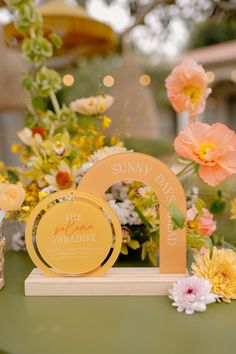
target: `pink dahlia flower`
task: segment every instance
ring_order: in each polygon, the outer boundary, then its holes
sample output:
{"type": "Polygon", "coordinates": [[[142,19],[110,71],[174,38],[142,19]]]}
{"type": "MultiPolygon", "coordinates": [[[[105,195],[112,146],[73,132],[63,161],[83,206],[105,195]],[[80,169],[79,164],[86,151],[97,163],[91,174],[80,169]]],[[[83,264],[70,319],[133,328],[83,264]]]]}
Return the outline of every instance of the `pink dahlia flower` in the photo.
{"type": "Polygon", "coordinates": [[[196,116],[200,114],[204,111],[205,107],[206,100],[212,90],[208,86],[208,78],[205,71],[202,66],[197,64],[197,62],[192,59],[185,59],[179,66],[175,67],[171,73],[166,80],[166,85],[168,98],[176,112],[180,113],[185,111],[189,112],[189,116],[190,120],[194,120],[196,116]]]}
{"type": "Polygon", "coordinates": [[[199,174],[203,181],[212,186],[216,186],[230,176],[236,173],[236,133],[223,124],[217,123],[212,125],[196,122],[189,125],[182,130],[176,138],[174,142],[174,147],[177,154],[181,157],[195,161],[196,163],[200,165],[199,174]]]}
{"type": "Polygon", "coordinates": [[[186,278],[182,279],[175,283],[174,283],[173,287],[169,290],[170,295],[169,296],[173,301],[172,305],[176,307],[178,312],[183,312],[184,310],[186,314],[192,314],[196,311],[197,312],[204,312],[206,309],[206,305],[212,303],[216,301],[217,297],[216,295],[210,293],[211,289],[211,285],[209,281],[205,279],[195,276],[191,276],[186,278]]]}

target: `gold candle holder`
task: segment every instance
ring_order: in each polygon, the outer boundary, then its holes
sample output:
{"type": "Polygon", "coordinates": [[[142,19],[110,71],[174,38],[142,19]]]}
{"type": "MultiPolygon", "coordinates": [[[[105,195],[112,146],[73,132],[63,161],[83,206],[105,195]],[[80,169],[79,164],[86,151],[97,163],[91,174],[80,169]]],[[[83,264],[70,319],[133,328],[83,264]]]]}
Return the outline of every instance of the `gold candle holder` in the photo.
{"type": "Polygon", "coordinates": [[[3,229],[3,222],[0,222],[0,288],[1,290],[4,286],[4,260],[5,246],[6,240],[4,236],[3,229]]]}

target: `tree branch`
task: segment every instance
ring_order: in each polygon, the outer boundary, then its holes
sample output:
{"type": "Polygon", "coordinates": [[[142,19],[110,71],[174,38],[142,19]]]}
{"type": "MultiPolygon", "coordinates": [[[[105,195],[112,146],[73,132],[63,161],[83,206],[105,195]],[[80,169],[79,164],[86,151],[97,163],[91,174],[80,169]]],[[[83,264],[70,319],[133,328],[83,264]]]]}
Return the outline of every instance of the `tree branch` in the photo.
{"type": "Polygon", "coordinates": [[[163,4],[163,5],[167,5],[175,3],[175,0],[153,0],[151,3],[145,6],[143,6],[137,14],[136,19],[133,25],[132,25],[124,31],[121,35],[122,37],[126,35],[132,31],[135,27],[144,23],[144,20],[147,14],[154,10],[156,7],[163,4]]]}
{"type": "Polygon", "coordinates": [[[234,1],[230,2],[224,1],[214,1],[215,5],[222,10],[227,11],[235,10],[236,8],[236,2],[234,1]]]}

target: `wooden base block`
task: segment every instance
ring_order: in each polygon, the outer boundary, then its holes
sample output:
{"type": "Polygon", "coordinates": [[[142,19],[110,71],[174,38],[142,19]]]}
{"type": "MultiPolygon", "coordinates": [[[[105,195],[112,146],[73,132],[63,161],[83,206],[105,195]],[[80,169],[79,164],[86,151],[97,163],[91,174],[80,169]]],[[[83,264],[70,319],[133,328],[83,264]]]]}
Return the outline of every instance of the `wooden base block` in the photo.
{"type": "Polygon", "coordinates": [[[127,295],[136,296],[167,295],[169,289],[175,281],[188,276],[188,274],[159,274],[159,268],[112,268],[104,275],[100,277],[49,277],[42,273],[39,269],[35,268],[25,281],[25,295],[28,296],[118,296],[127,295]]]}

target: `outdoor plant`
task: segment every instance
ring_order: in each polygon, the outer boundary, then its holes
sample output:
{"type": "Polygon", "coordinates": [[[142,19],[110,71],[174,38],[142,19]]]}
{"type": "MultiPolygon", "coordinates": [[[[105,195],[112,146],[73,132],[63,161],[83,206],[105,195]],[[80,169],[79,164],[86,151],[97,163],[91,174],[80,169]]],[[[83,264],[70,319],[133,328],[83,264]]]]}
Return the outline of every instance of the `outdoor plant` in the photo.
{"type": "MultiPolygon", "coordinates": [[[[22,53],[30,65],[29,73],[24,73],[23,86],[30,94],[30,101],[27,108],[25,126],[18,134],[21,143],[12,145],[12,152],[21,154],[22,168],[8,168],[2,163],[0,167],[0,182],[12,182],[21,184],[26,192],[26,197],[21,209],[14,214],[20,222],[26,221],[32,210],[42,198],[58,190],[77,187],[81,178],[91,166],[104,157],[127,150],[116,136],[106,139],[104,132],[112,120],[103,113],[113,104],[114,98],[102,93],[96,97],[82,98],[68,104],[60,105],[57,96],[62,86],[62,81],[58,72],[46,65],[53,55],[53,51],[60,48],[62,44],[60,37],[53,32],[45,34],[43,19],[35,7],[33,0],[7,0],[7,5],[14,14],[15,27],[23,34],[22,53]]],[[[213,251],[213,245],[222,246],[226,245],[224,239],[217,231],[217,215],[224,210],[226,203],[232,203],[232,218],[236,218],[236,198],[225,193],[218,185],[236,172],[236,133],[223,124],[217,123],[210,125],[198,121],[198,116],[204,113],[206,100],[211,92],[205,70],[193,60],[187,60],[173,70],[166,81],[167,95],[174,109],[178,112],[188,111],[189,123],[179,134],[174,141],[175,157],[172,161],[173,168],[180,179],[196,173],[207,184],[216,188],[216,198],[210,206],[203,200],[199,198],[197,189],[185,192],[189,208],[186,219],[174,204],[166,205],[171,216],[174,228],[186,228],[188,249],[201,254],[213,251]]],[[[117,214],[122,225],[123,237],[122,254],[129,255],[131,250],[139,251],[142,260],[148,259],[156,266],[159,247],[159,229],[160,223],[159,206],[161,202],[149,187],[135,181],[124,181],[111,187],[104,197],[117,214]]]]}

